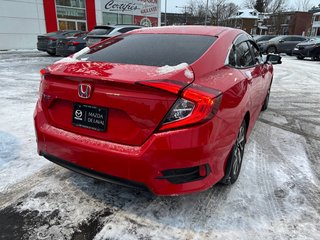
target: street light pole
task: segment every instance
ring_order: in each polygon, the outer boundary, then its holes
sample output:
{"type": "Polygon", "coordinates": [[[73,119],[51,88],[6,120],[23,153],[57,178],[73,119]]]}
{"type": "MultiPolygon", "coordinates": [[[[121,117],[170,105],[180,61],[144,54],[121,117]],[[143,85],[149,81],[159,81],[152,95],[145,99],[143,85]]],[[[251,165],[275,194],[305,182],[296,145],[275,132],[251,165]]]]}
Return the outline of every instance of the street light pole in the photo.
{"type": "Polygon", "coordinates": [[[208,9],[208,4],[209,0],[206,1],[206,5],[205,18],[205,25],[207,25],[207,21],[208,9]]]}
{"type": "Polygon", "coordinates": [[[187,5],[183,6],[185,7],[175,6],[177,8],[183,8],[185,12],[185,25],[187,25],[187,10],[188,6],[187,5]]]}
{"type": "Polygon", "coordinates": [[[165,17],[164,15],[165,27],[167,24],[167,0],[165,0],[165,17]]]}

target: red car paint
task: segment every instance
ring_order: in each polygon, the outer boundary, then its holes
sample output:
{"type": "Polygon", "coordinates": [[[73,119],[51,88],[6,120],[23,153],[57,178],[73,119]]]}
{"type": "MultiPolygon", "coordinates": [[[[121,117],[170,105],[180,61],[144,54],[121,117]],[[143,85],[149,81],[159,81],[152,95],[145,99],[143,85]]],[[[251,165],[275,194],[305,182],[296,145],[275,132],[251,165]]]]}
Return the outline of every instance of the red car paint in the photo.
{"type": "Polygon", "coordinates": [[[34,117],[39,155],[48,155],[88,170],[145,185],[156,195],[174,195],[206,190],[224,177],[228,157],[237,136],[241,124],[246,117],[248,122],[247,137],[249,136],[258,117],[272,80],[273,69],[271,64],[260,64],[244,69],[238,69],[226,65],[226,59],[233,42],[243,31],[235,29],[216,27],[185,27],[146,28],[133,31],[129,34],[182,34],[216,36],[216,40],[208,50],[196,61],[185,68],[159,75],[158,67],[124,64],[83,61],[55,63],[43,71],[40,87],[40,96],[35,109],[34,117]],[[72,125],[73,106],[75,102],[108,108],[107,131],[98,131],[72,125]],[[197,106],[205,101],[204,105],[216,110],[211,113],[206,112],[201,115],[203,108],[193,111],[199,115],[169,124],[161,124],[166,115],[174,104],[179,95],[192,100],[199,99],[197,106]],[[174,183],[162,178],[164,170],[189,168],[199,166],[199,174],[202,179],[183,183],[174,183]],[[93,88],[92,95],[89,99],[78,98],[78,87],[80,83],[87,83],[93,88]],[[186,70],[193,74],[186,74],[186,70]],[[209,166],[208,170],[203,166],[209,166]]]}

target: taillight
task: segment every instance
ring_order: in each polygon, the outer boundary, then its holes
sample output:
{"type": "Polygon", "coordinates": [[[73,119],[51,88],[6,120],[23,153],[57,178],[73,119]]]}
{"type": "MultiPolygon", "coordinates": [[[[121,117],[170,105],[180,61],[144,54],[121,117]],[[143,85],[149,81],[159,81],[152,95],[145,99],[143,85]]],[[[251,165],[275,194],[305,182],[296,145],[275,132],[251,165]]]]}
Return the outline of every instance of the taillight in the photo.
{"type": "Polygon", "coordinates": [[[183,82],[171,80],[152,80],[150,81],[141,81],[136,83],[136,84],[150,87],[163,90],[174,94],[178,94],[180,90],[187,86],[189,84],[183,82]]]}
{"type": "Polygon", "coordinates": [[[42,84],[43,84],[43,80],[45,80],[45,76],[49,73],[49,70],[46,68],[44,68],[40,70],[40,75],[41,79],[39,87],[39,96],[41,97],[43,93],[42,84]]]}
{"type": "Polygon", "coordinates": [[[183,91],[182,96],[178,99],[164,119],[158,131],[164,131],[166,130],[179,128],[191,125],[205,122],[211,119],[215,115],[218,110],[221,100],[221,94],[219,91],[205,88],[198,85],[192,84],[187,88],[183,91]]]}
{"type": "Polygon", "coordinates": [[[41,80],[43,80],[46,74],[47,75],[49,72],[50,71],[46,68],[44,68],[40,70],[40,74],[41,80]]]}
{"type": "Polygon", "coordinates": [[[74,46],[76,46],[80,44],[80,42],[77,42],[73,41],[71,42],[67,42],[67,45],[74,46]]]}

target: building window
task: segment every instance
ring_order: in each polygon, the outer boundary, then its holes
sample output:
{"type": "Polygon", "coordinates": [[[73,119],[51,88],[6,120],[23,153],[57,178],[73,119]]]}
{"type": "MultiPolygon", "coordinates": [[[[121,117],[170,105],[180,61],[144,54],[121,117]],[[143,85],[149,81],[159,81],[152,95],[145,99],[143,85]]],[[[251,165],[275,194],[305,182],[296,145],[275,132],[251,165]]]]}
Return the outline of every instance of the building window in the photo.
{"type": "Polygon", "coordinates": [[[59,30],[80,30],[87,31],[86,17],[85,0],[56,0],[56,9],[58,22],[59,30]]]}
{"type": "Polygon", "coordinates": [[[118,24],[132,24],[133,22],[133,17],[132,15],[120,14],[118,16],[118,24]]]}
{"type": "Polygon", "coordinates": [[[85,1],[83,0],[56,0],[56,5],[65,6],[78,8],[82,8],[85,9],[85,1]]]}
{"type": "Polygon", "coordinates": [[[111,13],[105,13],[104,11],[103,16],[103,24],[109,25],[118,24],[132,24],[133,22],[133,17],[134,16],[125,14],[111,13]]]}

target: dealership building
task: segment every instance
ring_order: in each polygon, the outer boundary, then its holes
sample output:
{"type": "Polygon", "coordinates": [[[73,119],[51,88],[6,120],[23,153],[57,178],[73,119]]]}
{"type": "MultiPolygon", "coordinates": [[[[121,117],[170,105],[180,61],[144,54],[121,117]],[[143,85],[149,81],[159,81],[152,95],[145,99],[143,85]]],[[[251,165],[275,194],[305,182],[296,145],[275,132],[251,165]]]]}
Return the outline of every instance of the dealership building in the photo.
{"type": "Polygon", "coordinates": [[[118,24],[132,24],[148,26],[158,26],[161,22],[161,0],[0,0],[0,50],[15,49],[32,49],[36,48],[37,35],[60,30],[79,30],[90,31],[95,25],[118,24]]]}

